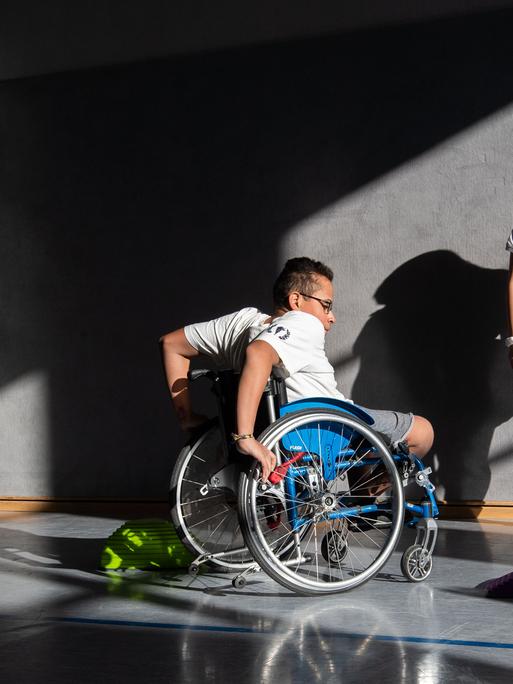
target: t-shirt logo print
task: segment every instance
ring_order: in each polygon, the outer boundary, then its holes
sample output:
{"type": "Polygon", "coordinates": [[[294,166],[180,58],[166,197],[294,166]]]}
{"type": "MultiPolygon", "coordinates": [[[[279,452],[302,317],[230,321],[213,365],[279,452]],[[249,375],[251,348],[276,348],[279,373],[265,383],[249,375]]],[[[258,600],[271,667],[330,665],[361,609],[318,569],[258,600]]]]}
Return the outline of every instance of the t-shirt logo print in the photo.
{"type": "Polygon", "coordinates": [[[268,327],[266,333],[277,335],[280,340],[287,340],[291,334],[288,328],[280,325],[274,324],[268,327]]]}

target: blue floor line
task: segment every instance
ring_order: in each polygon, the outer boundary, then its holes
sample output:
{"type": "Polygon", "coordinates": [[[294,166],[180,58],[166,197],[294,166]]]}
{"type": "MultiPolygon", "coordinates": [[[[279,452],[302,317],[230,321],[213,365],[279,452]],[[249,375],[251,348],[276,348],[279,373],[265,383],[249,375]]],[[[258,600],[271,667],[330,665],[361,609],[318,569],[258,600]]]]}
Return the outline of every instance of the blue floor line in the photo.
{"type": "MultiPolygon", "coordinates": [[[[195,625],[175,623],[166,623],[139,621],[84,618],[62,617],[48,618],[53,621],[80,624],[151,628],[158,629],[169,629],[189,631],[216,632],[250,634],[276,634],[275,630],[269,630],[247,627],[239,627],[216,625],[195,625]]],[[[506,649],[513,649],[513,643],[464,640],[407,636],[375,635],[326,631],[326,636],[353,639],[364,639],[368,640],[409,643],[487,648],[506,649]]]]}
{"type": "Polygon", "coordinates": [[[51,617],[50,620],[60,622],[114,626],[142,627],[146,628],[167,629],[198,631],[225,632],[232,633],[260,633],[262,630],[241,627],[200,625],[194,625],[175,623],[166,623],[139,621],[82,618],[60,617],[51,617]]]}

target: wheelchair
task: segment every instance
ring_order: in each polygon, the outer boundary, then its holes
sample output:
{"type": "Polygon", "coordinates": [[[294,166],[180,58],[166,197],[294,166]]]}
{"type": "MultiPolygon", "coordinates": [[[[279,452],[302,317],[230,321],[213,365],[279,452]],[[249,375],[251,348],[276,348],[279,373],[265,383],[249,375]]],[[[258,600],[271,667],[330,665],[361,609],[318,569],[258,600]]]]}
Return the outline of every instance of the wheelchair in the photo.
{"type": "Polygon", "coordinates": [[[170,495],[172,519],[183,542],[197,556],[188,571],[195,575],[204,562],[237,573],[232,582],[235,587],[242,587],[252,573],[262,570],[283,586],[299,594],[318,596],[346,591],[361,585],[379,572],[395,550],[404,524],[417,530],[415,542],[404,551],[401,561],[402,574],[411,582],[424,581],[431,572],[433,551],[436,543],[438,510],[428,468],[404,447],[391,454],[380,436],[372,430],[372,420],[362,409],[350,403],[329,398],[301,400],[287,404],[283,384],[273,377],[268,383],[263,398],[268,424],[258,439],[276,454],[277,466],[266,484],[260,478],[260,465],[239,454],[226,436],[234,411],[234,386],[226,387],[226,375],[213,371],[199,370],[190,372],[190,380],[209,377],[220,406],[219,419],[183,448],[178,458],[171,478],[170,495]],[[425,491],[421,503],[405,501],[403,488],[413,481],[425,491]]]}

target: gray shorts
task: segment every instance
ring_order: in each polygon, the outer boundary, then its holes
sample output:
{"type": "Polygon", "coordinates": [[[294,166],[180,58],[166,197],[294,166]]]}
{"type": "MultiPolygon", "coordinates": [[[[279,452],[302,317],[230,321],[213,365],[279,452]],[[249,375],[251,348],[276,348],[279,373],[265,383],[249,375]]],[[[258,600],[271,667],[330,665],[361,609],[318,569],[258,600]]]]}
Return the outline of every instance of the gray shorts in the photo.
{"type": "Polygon", "coordinates": [[[385,442],[388,447],[395,447],[397,443],[406,439],[413,425],[413,413],[403,413],[394,411],[370,409],[362,406],[361,408],[369,414],[375,421],[371,427],[382,436],[385,442]]]}

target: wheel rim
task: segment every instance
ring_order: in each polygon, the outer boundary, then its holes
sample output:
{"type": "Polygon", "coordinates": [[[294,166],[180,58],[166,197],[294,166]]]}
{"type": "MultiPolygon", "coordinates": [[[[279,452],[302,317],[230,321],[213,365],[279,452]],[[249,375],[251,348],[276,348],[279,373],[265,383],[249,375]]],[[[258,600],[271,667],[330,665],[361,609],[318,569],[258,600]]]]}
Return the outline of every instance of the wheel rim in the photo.
{"type": "Polygon", "coordinates": [[[428,552],[423,547],[419,546],[413,548],[406,558],[406,568],[407,576],[414,581],[421,581],[427,577],[430,574],[432,566],[432,559],[428,552]]]}
{"type": "MultiPolygon", "coordinates": [[[[395,548],[402,527],[403,511],[402,486],[392,458],[379,438],[365,426],[339,412],[320,411],[292,414],[268,429],[260,439],[270,448],[278,448],[282,460],[290,460],[290,451],[285,451],[283,445],[295,445],[305,452],[305,458],[298,462],[295,479],[296,493],[291,495],[290,483],[282,482],[279,486],[284,503],[284,515],[280,521],[279,534],[275,528],[271,536],[262,500],[266,495],[259,490],[258,476],[259,467],[255,466],[247,485],[247,492],[241,503],[247,543],[259,563],[272,577],[285,586],[301,593],[317,594],[343,591],[361,584],[378,572],[395,548]],[[379,520],[377,513],[355,512],[357,505],[364,506],[375,500],[371,493],[380,479],[390,485],[389,494],[383,494],[380,513],[387,511],[388,521],[379,520]],[[344,558],[325,558],[322,552],[323,542],[326,551],[326,535],[340,535],[341,520],[346,524],[344,558]],[[339,465],[333,477],[325,476],[327,458],[321,452],[330,445],[339,465]],[[283,544],[295,535],[297,552],[280,559],[283,544]],[[304,524],[309,528],[300,540],[298,532],[304,524]],[[352,511],[351,517],[338,517],[345,511],[352,511]],[[258,509],[255,503],[258,496],[261,504],[258,509]]],[[[268,495],[275,496],[276,486],[268,495]]]]}

